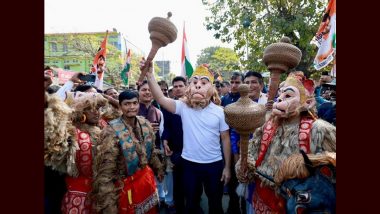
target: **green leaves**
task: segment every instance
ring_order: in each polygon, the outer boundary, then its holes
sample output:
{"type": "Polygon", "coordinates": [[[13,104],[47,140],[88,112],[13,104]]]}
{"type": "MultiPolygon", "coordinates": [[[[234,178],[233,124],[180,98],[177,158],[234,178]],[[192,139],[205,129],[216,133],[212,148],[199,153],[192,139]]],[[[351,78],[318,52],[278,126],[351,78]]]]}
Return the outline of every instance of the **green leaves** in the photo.
{"type": "Polygon", "coordinates": [[[315,49],[310,44],[310,42],[316,32],[322,17],[322,13],[326,6],[326,0],[289,0],[285,1],[271,0],[226,0],[222,1],[216,1],[212,4],[208,4],[207,0],[202,3],[211,11],[211,15],[205,19],[205,23],[206,29],[214,32],[214,37],[224,42],[230,42],[235,39],[235,45],[234,49],[240,59],[239,60],[245,69],[261,71],[265,71],[266,67],[261,61],[264,49],[270,44],[277,41],[284,35],[291,37],[293,44],[297,45],[301,50],[303,54],[302,61],[299,66],[307,74],[312,67],[312,60],[315,56],[315,49]],[[248,46],[248,52],[249,60],[246,59],[247,49],[246,43],[248,46]],[[252,22],[248,25],[248,20],[252,22]]]}
{"type": "Polygon", "coordinates": [[[201,54],[198,58],[197,62],[197,66],[204,63],[209,64],[211,69],[215,70],[216,71],[227,71],[238,70],[240,67],[239,62],[239,58],[235,51],[229,48],[220,47],[216,46],[212,46],[214,47],[209,47],[202,50],[201,54]]]}

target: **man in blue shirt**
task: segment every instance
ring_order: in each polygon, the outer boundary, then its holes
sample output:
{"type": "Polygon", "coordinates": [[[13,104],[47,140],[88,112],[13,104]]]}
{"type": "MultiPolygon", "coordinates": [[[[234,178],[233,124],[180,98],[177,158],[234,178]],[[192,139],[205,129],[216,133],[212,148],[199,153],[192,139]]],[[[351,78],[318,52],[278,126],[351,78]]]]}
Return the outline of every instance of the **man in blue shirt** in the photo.
{"type": "Polygon", "coordinates": [[[230,91],[227,95],[223,96],[221,100],[221,104],[223,107],[227,106],[227,105],[237,101],[240,97],[238,90],[239,85],[243,82],[244,77],[242,73],[238,72],[233,72],[230,82],[231,87],[230,91]]]}
{"type": "MultiPolygon", "coordinates": [[[[238,159],[239,152],[239,148],[237,144],[239,140],[239,136],[234,129],[230,129],[231,152],[233,164],[231,164],[231,179],[227,186],[228,188],[229,199],[229,203],[227,213],[236,213],[241,214],[241,209],[239,208],[242,207],[243,214],[245,209],[244,200],[242,200],[243,203],[240,207],[239,199],[238,195],[237,195],[235,190],[238,185],[238,181],[234,170],[235,164],[238,159]]],[[[226,95],[222,97],[221,101],[221,105],[224,107],[228,105],[237,101],[240,97],[238,90],[239,85],[243,82],[244,77],[242,73],[238,72],[233,72],[230,80],[231,88],[230,92],[226,95]]]]}

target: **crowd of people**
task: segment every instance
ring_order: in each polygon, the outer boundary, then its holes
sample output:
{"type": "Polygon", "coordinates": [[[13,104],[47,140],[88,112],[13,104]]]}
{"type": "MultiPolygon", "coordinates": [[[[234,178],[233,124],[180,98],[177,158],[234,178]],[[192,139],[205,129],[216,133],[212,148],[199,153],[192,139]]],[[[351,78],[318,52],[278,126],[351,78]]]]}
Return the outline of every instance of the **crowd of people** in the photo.
{"type": "MultiPolygon", "coordinates": [[[[226,213],[289,213],[287,203],[297,185],[284,186],[289,179],[312,177],[316,170],[305,172],[305,162],[309,161],[315,169],[322,163],[335,163],[336,142],[335,137],[336,80],[324,72],[318,83],[311,83],[302,72],[290,72],[286,80],[280,86],[274,103],[268,102],[267,87],[261,73],[253,71],[232,73],[229,81],[215,81],[213,74],[206,65],[199,65],[189,79],[177,75],[170,83],[155,80],[152,63],[141,60],[140,67],[149,66],[145,80],[135,89],[128,89],[120,92],[112,87],[102,91],[80,79],[81,73],[77,73],[61,87],[52,85],[53,72],[47,67],[44,72],[45,80],[45,213],[157,213],[163,210],[168,213],[225,213],[222,206],[222,194],[228,194],[229,201],[226,213]],[[236,130],[227,125],[223,108],[240,99],[238,87],[246,83],[249,87],[248,97],[254,102],[264,105],[268,114],[264,125],[251,134],[249,145],[248,174],[240,172],[240,137],[236,130]],[[200,205],[202,193],[207,196],[208,210],[203,210],[200,205]],[[302,165],[294,172],[285,164],[291,160],[294,167],[298,164],[302,165]],[[243,194],[236,190],[240,184],[246,184],[243,194]],[[290,192],[284,196],[279,194],[284,188],[290,192]]],[[[298,194],[296,204],[303,204],[306,210],[320,209],[303,202],[298,194]]],[[[310,201],[310,190],[304,197],[310,201]]],[[[335,204],[322,209],[335,209],[335,204]]]]}

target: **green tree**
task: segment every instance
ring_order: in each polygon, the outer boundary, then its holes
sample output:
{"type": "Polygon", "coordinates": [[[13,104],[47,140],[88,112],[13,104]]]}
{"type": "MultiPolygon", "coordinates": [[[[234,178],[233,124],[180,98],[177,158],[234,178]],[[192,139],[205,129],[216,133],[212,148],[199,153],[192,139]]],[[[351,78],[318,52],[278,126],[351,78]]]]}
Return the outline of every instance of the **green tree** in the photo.
{"type": "Polygon", "coordinates": [[[197,58],[196,66],[198,66],[202,64],[207,63],[207,64],[210,63],[210,60],[212,56],[219,47],[220,46],[211,46],[213,47],[208,47],[202,50],[200,55],[198,55],[198,60],[197,58]]]}
{"type": "Polygon", "coordinates": [[[197,60],[197,66],[204,63],[209,64],[211,69],[215,70],[219,72],[224,72],[234,70],[238,70],[240,69],[239,62],[239,58],[237,54],[231,49],[217,46],[212,46],[214,47],[208,47],[202,50],[197,60]]]}
{"type": "Polygon", "coordinates": [[[162,79],[161,77],[161,80],[165,80],[169,86],[172,85],[171,82],[176,76],[176,74],[172,72],[169,72],[167,76],[166,74],[162,79]]]}
{"type": "Polygon", "coordinates": [[[224,42],[228,42],[236,41],[234,48],[240,57],[245,59],[241,60],[245,68],[249,69],[263,71],[267,69],[262,62],[262,58],[265,47],[272,43],[277,42],[283,36],[287,36],[291,39],[293,44],[300,48],[303,54],[302,59],[299,65],[296,69],[301,70],[308,74],[310,71],[312,63],[316,53],[316,48],[310,45],[310,41],[316,32],[322,17],[322,13],[326,5],[326,0],[260,0],[219,0],[211,4],[206,0],[201,0],[208,9],[213,14],[205,19],[205,23],[206,29],[214,31],[214,37],[224,42]],[[246,46],[248,46],[248,60],[243,56],[247,54],[246,46]]]}

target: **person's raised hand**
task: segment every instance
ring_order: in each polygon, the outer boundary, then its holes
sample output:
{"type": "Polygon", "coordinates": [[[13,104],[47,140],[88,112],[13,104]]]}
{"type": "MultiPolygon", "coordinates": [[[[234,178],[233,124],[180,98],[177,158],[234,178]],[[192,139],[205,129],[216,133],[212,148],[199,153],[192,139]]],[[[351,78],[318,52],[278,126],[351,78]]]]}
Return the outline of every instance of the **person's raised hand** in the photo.
{"type": "Polygon", "coordinates": [[[70,81],[74,82],[75,83],[85,83],[85,81],[80,80],[79,77],[83,75],[85,75],[81,72],[77,72],[79,73],[75,73],[70,79],[70,81]]]}

